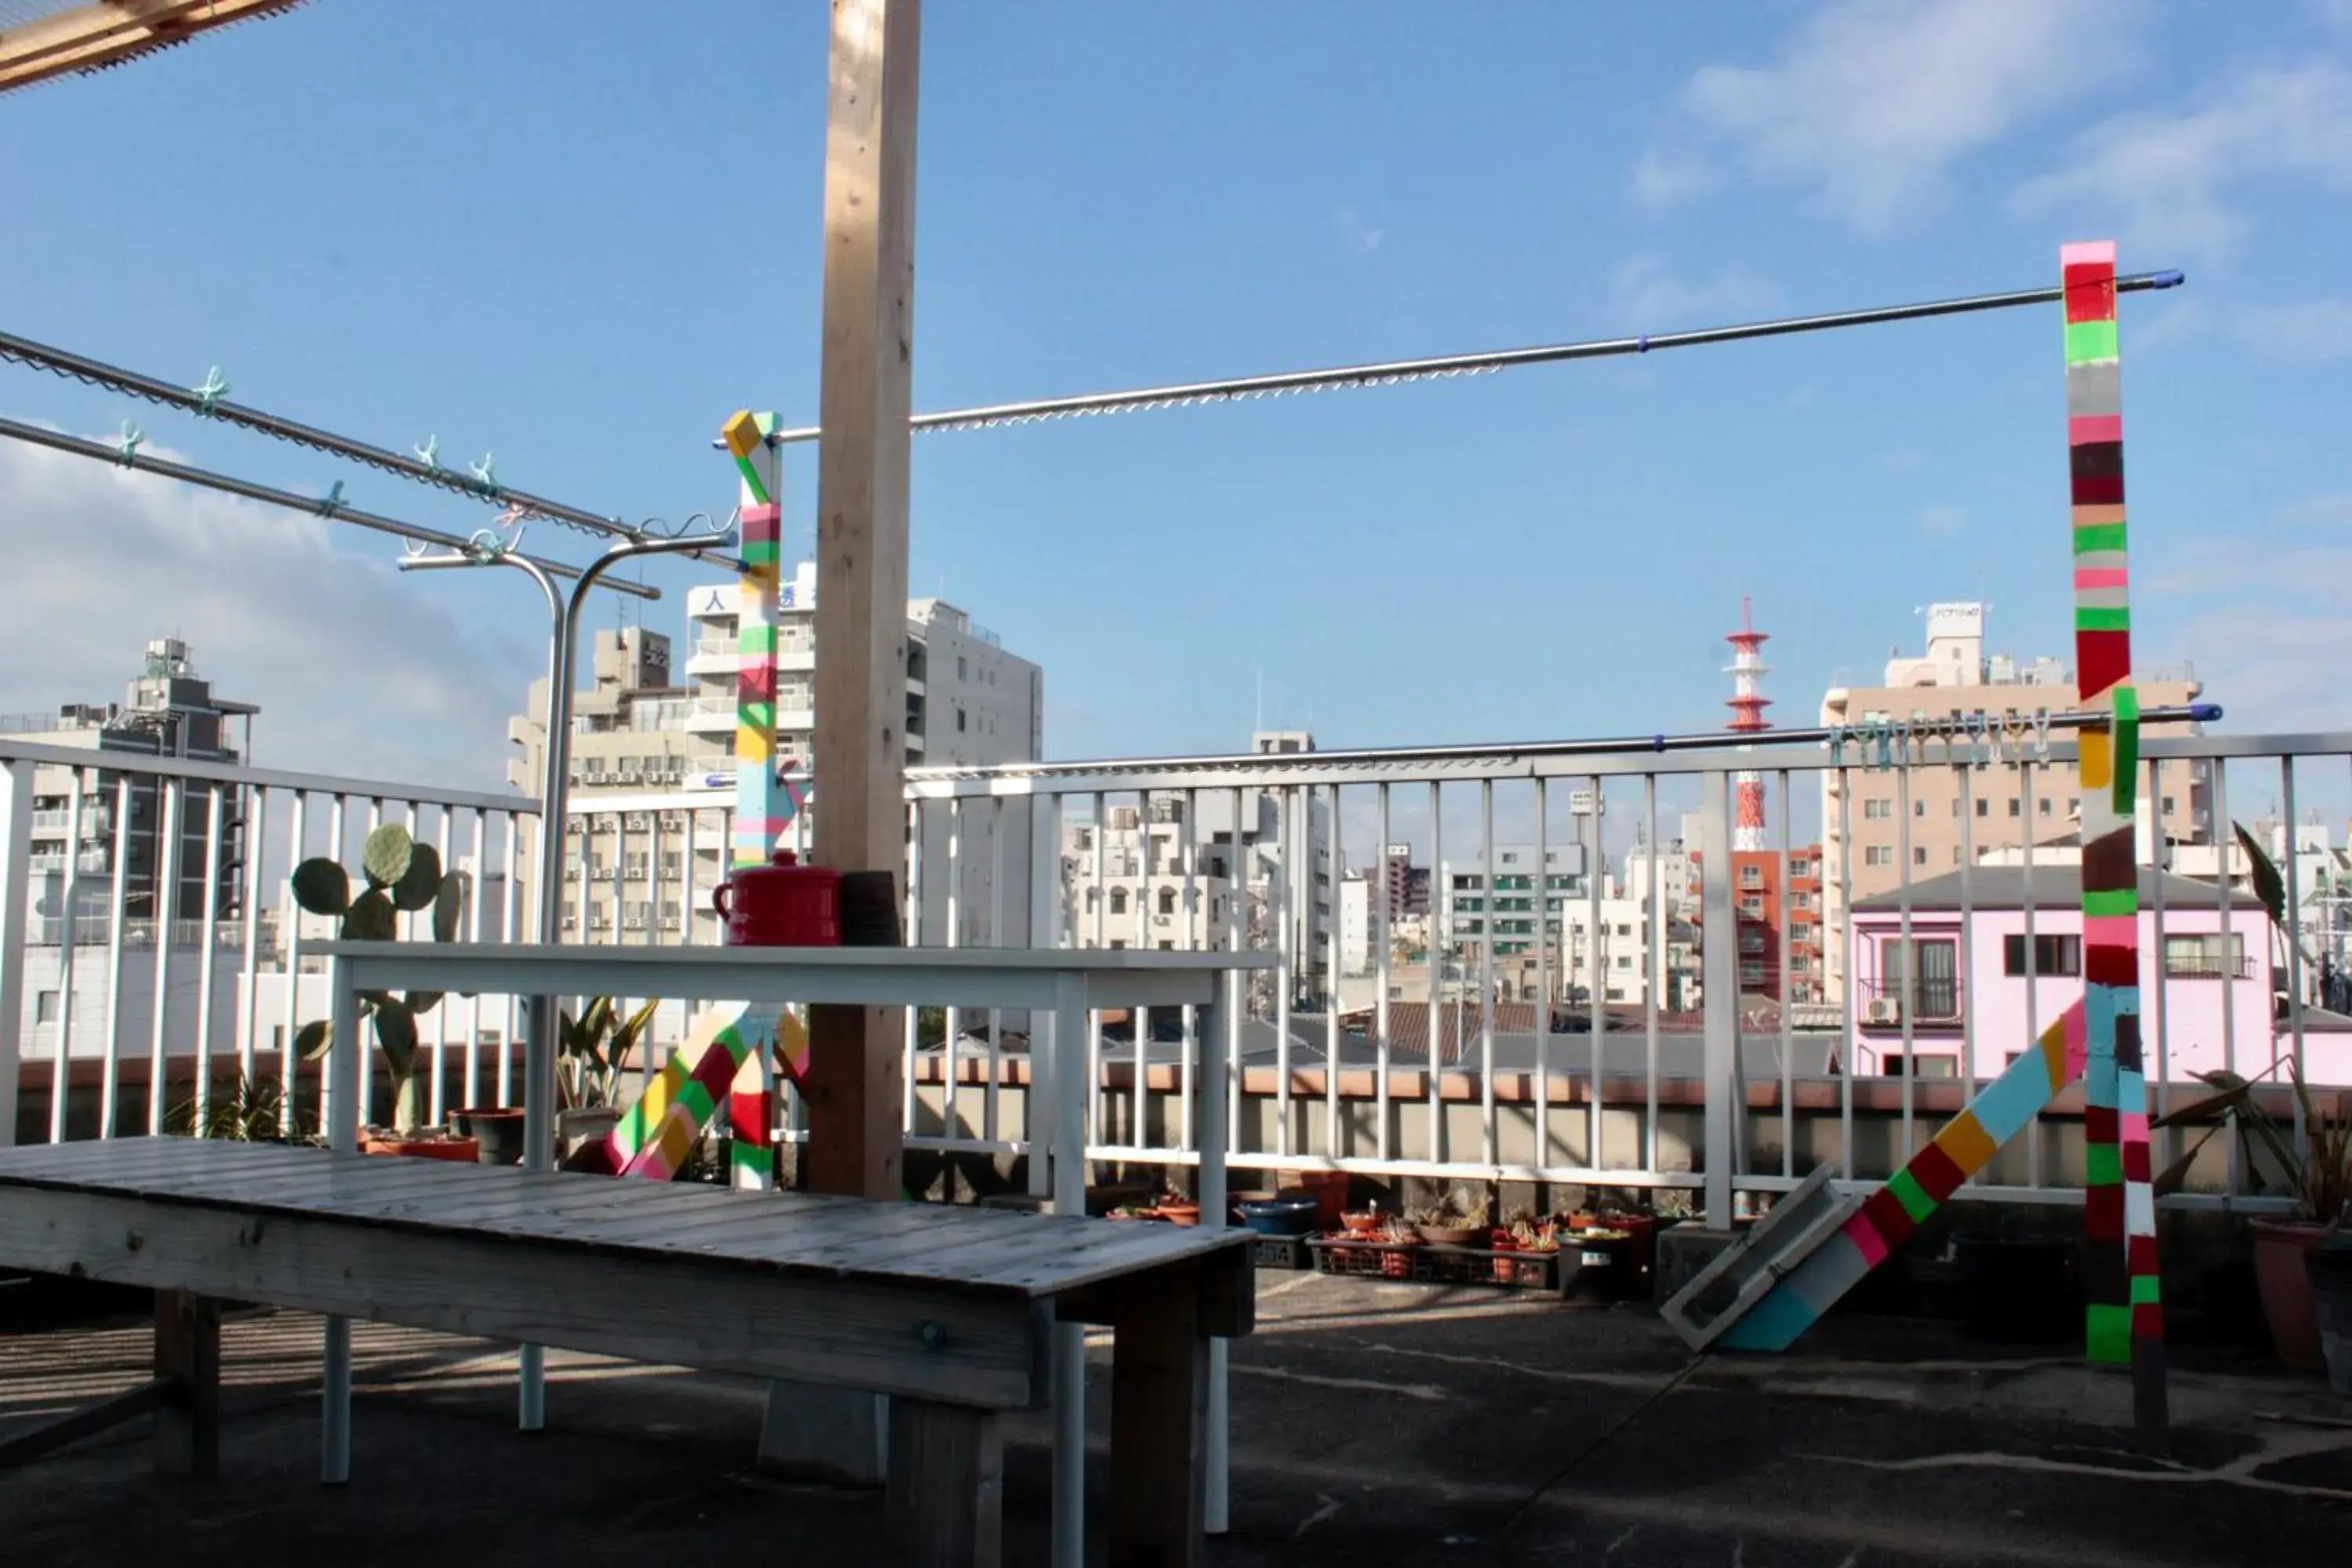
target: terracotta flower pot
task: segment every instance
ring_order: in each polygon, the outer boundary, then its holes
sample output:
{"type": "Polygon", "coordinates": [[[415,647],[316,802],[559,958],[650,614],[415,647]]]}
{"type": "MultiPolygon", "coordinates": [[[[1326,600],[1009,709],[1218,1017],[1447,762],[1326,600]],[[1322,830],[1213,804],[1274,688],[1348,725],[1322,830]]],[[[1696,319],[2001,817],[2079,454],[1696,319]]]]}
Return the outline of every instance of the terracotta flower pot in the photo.
{"type": "Polygon", "coordinates": [[[2255,1271],[2263,1310],[2276,1354],[2287,1365],[2314,1372],[2325,1368],[2311,1285],[2305,1264],[2306,1256],[2331,1235],[2328,1227],[2304,1221],[2273,1221],[2259,1219],[2250,1221],[2255,1271]]]}
{"type": "Polygon", "coordinates": [[[1376,1211],[1365,1211],[1355,1213],[1345,1213],[1340,1217],[1340,1223],[1349,1235],[1367,1235],[1380,1229],[1383,1223],[1383,1216],[1376,1211]]]}
{"type": "MultiPolygon", "coordinates": [[[[1497,1256],[1492,1261],[1493,1277],[1497,1283],[1508,1284],[1517,1279],[1517,1260],[1515,1256],[1497,1256]]],[[[1491,1250],[1501,1255],[1515,1255],[1518,1249],[1517,1241],[1509,1232],[1498,1230],[1494,1233],[1490,1244],[1491,1250]]]]}
{"type": "Polygon", "coordinates": [[[480,1144],[478,1139],[446,1134],[404,1137],[362,1133],[360,1141],[362,1152],[371,1155],[436,1159],[466,1163],[478,1163],[480,1144]]]}
{"type": "Polygon", "coordinates": [[[1156,1211],[1159,1217],[1179,1226],[1198,1226],[1200,1216],[1200,1208],[1198,1203],[1181,1202],[1162,1203],[1156,1211]]]}

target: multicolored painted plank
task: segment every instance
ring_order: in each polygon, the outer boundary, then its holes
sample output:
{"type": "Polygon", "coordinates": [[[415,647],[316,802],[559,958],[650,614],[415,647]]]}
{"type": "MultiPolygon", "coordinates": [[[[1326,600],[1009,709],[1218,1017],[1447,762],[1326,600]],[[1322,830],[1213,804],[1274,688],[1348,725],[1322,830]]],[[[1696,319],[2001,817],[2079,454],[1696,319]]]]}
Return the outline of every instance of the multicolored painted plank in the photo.
{"type": "Polygon", "coordinates": [[[2110,727],[2080,734],[2082,886],[2086,1058],[2084,1071],[2086,1173],[2084,1275],[2088,1357],[2132,1366],[2137,1423],[2158,1433],[2166,1426],[2166,1381],[2140,1016],[2136,817],[2138,704],[2132,686],[2126,520],[2113,243],[2067,245],[2062,249],[2077,668],[2082,706],[2111,712],[2110,727]]]}
{"type": "Polygon", "coordinates": [[[2108,728],[2080,732],[2084,996],[1855,1213],[1842,1230],[1804,1258],[1715,1342],[1727,1349],[1783,1350],[2032,1122],[2059,1088],[2079,1077],[2084,1081],[2086,1155],[2084,1263],[2087,1353],[2092,1360],[2130,1364],[2137,1424],[2145,1436],[2160,1439],[2167,1425],[2166,1370],[2140,1010],[2136,821],[2139,710],[2132,673],[2114,244],[2101,241],[2062,247],[2076,663],[2083,706],[2110,712],[2108,728]]]}
{"type": "Polygon", "coordinates": [[[1959,1188],[1989,1164],[2000,1148],[2029,1126],[2036,1113],[2084,1070],[2086,1038],[2085,1004],[2078,1000],[2045,1029],[2035,1043],[1977,1096],[1848,1220],[1843,1230],[1811,1252],[1715,1342],[1718,1348],[1777,1352],[1787,1347],[1912,1234],[1959,1188]]]}

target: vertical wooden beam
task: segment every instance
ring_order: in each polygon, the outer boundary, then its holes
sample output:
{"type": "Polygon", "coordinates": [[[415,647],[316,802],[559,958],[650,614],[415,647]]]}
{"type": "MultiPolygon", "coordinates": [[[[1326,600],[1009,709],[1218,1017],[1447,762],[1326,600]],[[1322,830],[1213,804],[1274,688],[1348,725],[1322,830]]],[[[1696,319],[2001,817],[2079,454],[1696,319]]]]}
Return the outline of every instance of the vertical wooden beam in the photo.
{"type": "Polygon", "coordinates": [[[1112,1387],[1112,1484],[1109,1562],[1113,1568],[1197,1568],[1203,1552],[1209,1350],[1202,1333],[1198,1281],[1190,1270],[1160,1269],[1121,1280],[1117,1302],[1112,1387]]]}
{"type": "MultiPolygon", "coordinates": [[[[815,630],[815,860],[831,868],[903,871],[906,619],[916,118],[920,15],[919,0],[834,0],[826,170],[815,630]]],[[[901,1011],[874,1007],[811,1008],[809,1186],[817,1192],[888,1199],[900,1195],[901,1011]]]]}
{"type": "Polygon", "coordinates": [[[1003,1446],[1000,1417],[985,1410],[901,1399],[893,1402],[890,1420],[888,1484],[885,1503],[892,1562],[911,1568],[996,1568],[1002,1560],[1003,1446]]]}
{"type": "Polygon", "coordinates": [[[154,1373],[163,1395],[153,1418],[153,1457],[156,1468],[163,1473],[194,1478],[212,1478],[217,1471],[220,1371],[220,1316],[218,1301],[184,1290],[160,1289],[155,1292],[154,1373]]]}

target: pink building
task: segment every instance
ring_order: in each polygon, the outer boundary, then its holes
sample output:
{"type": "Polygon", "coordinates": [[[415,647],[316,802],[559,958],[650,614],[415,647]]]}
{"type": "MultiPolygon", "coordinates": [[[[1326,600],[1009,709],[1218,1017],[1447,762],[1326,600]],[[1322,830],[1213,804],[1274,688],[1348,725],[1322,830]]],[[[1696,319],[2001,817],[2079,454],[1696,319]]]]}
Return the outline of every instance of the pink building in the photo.
{"type": "MultiPolygon", "coordinates": [[[[1976,1079],[1991,1079],[2083,993],[2079,868],[1981,865],[1969,870],[1966,920],[1958,871],[1920,882],[1909,889],[1910,946],[1904,946],[1900,894],[1883,893],[1855,901],[1848,938],[1850,1057],[1858,1075],[1958,1077],[1972,1044],[1976,1079]],[[2026,910],[2032,910],[2032,978],[2028,980],[2026,910]],[[1908,1064],[1903,1026],[1910,1026],[1908,1064]]],[[[2164,875],[2162,941],[2158,938],[2158,874],[2144,866],[2138,873],[2141,1025],[2148,1076],[2180,1081],[2228,1064],[2252,1077],[2292,1050],[2284,1025],[2273,1027],[2273,940],[2266,913],[2250,892],[2232,889],[2226,918],[2214,882],[2164,875]],[[2162,970],[2162,1028],[2158,1027],[2158,967],[2162,970]]],[[[2305,1074],[2314,1083],[2352,1084],[2352,1039],[2306,1026],[2305,1074]]]]}

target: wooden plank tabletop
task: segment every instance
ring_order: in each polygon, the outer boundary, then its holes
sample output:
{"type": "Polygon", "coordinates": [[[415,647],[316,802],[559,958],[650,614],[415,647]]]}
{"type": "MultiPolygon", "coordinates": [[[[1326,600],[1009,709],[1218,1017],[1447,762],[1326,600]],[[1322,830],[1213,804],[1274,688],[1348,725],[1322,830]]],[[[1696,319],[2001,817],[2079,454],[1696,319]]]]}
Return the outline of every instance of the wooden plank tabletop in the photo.
{"type": "Polygon", "coordinates": [[[1248,1246],[1248,1232],[1121,1223],[971,1207],[765,1193],[425,1160],[336,1153],[321,1149],[161,1136],[0,1149],[0,1186],[91,1193],[245,1214],[312,1216],[401,1230],[494,1237],[571,1250],[683,1258],[787,1273],[1041,1299],[1171,1262],[1248,1246]]]}

